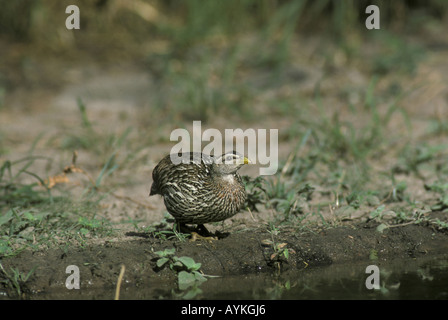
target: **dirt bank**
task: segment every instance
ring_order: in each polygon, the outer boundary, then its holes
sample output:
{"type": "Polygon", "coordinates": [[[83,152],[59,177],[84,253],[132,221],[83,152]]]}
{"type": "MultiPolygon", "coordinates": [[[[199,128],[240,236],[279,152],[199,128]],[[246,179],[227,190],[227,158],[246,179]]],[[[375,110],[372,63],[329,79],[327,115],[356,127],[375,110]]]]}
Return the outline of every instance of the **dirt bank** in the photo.
{"type": "MultiPolygon", "coordinates": [[[[14,257],[3,259],[2,264],[5,270],[16,269],[25,274],[36,266],[35,271],[22,287],[23,297],[34,299],[54,297],[69,299],[74,298],[112,298],[110,293],[115,288],[122,264],[126,269],[123,280],[123,287],[136,289],[144,292],[148,288],[154,289],[144,298],[172,298],[166,293],[177,288],[175,272],[169,268],[157,268],[156,262],[159,257],[155,252],[166,249],[176,248],[175,256],[187,256],[202,264],[200,269],[204,274],[223,277],[240,276],[259,274],[279,274],[296,270],[303,270],[309,272],[317,267],[332,265],[347,265],[364,262],[368,264],[373,262],[378,264],[401,260],[441,255],[448,253],[448,234],[423,225],[408,225],[387,229],[381,233],[376,230],[377,223],[372,222],[360,223],[298,234],[290,230],[284,230],[274,236],[264,228],[240,231],[225,235],[220,240],[210,241],[181,242],[177,239],[165,240],[158,239],[149,234],[129,232],[114,240],[101,240],[83,247],[71,247],[67,250],[55,249],[34,252],[26,251],[14,257]],[[65,288],[65,282],[68,276],[65,269],[70,265],[79,266],[81,290],[69,290],[65,288]],[[279,248],[288,250],[288,257],[278,254],[279,248]]],[[[4,285],[1,287],[2,297],[16,298],[16,291],[4,285]]],[[[220,289],[226,291],[224,284],[220,289]]]]}

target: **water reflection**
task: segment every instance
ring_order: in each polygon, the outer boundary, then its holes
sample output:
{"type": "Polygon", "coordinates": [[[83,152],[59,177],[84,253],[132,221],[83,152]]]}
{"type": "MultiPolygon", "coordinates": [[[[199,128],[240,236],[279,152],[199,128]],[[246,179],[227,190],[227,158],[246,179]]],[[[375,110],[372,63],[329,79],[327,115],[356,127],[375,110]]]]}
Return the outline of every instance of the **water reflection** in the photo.
{"type": "Polygon", "coordinates": [[[348,265],[335,265],[317,268],[286,272],[277,277],[262,275],[257,275],[241,277],[228,277],[220,280],[214,279],[202,287],[203,295],[210,299],[337,299],[448,299],[448,257],[439,257],[438,259],[426,260],[412,260],[389,262],[370,262],[377,265],[380,271],[380,284],[379,289],[366,289],[366,280],[370,273],[366,273],[366,268],[369,264],[363,263],[348,265]]]}
{"type": "MultiPolygon", "coordinates": [[[[264,273],[213,278],[201,284],[193,298],[198,299],[206,299],[210,300],[221,299],[229,300],[248,299],[304,300],[311,299],[448,299],[448,255],[430,259],[415,259],[386,262],[374,261],[367,263],[355,263],[348,265],[333,265],[325,267],[317,267],[286,271],[278,275],[273,275],[264,273]],[[366,289],[366,280],[370,273],[366,273],[366,267],[372,264],[377,265],[380,272],[379,283],[379,289],[366,289]]],[[[181,299],[187,294],[191,299],[191,292],[179,292],[175,283],[160,282],[154,279],[148,287],[124,285],[120,295],[120,299],[181,299]]],[[[113,299],[115,291],[115,286],[108,288],[76,290],[52,290],[27,296],[32,299],[113,299]]]]}

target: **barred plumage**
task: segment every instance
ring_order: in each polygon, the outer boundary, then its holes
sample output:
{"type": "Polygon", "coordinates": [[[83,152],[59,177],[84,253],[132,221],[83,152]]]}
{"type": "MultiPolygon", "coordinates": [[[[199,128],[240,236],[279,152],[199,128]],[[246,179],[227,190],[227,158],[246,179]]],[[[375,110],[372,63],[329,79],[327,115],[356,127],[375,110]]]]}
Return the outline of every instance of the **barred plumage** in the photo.
{"type": "Polygon", "coordinates": [[[212,222],[221,221],[231,217],[238,213],[246,199],[246,192],[240,176],[237,171],[241,166],[251,162],[246,158],[234,151],[215,158],[201,153],[190,152],[176,155],[169,155],[162,159],[154,169],[150,195],[161,194],[168,212],[181,224],[201,224],[212,222]],[[172,159],[178,159],[182,158],[184,162],[177,164],[173,163],[172,159]]]}

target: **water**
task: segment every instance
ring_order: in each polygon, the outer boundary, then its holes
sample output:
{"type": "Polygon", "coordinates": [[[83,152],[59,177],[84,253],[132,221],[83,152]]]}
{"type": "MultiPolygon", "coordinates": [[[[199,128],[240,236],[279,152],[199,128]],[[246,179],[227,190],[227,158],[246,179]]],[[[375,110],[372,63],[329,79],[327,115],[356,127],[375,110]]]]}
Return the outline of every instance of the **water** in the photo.
{"type": "Polygon", "coordinates": [[[427,259],[386,262],[376,262],[345,265],[334,265],[297,271],[291,271],[283,273],[278,276],[256,275],[211,279],[202,285],[203,295],[210,299],[349,299],[448,299],[448,257],[441,257],[437,259],[427,259]],[[366,273],[367,265],[377,265],[380,272],[379,280],[380,284],[380,289],[367,289],[366,282],[371,273],[366,273]]]}
{"type": "MultiPolygon", "coordinates": [[[[448,299],[448,256],[427,259],[414,259],[386,262],[374,261],[367,263],[360,263],[345,265],[334,265],[285,271],[278,274],[268,274],[264,273],[212,278],[200,285],[198,291],[188,293],[187,291],[177,294],[174,283],[159,282],[155,279],[149,287],[139,287],[123,284],[121,290],[120,299],[180,299],[187,293],[195,299],[205,299],[212,300],[223,299],[227,300],[254,299],[280,299],[285,300],[328,299],[448,299]],[[366,280],[371,274],[365,272],[368,265],[377,265],[380,272],[380,289],[366,289],[366,280]]],[[[107,289],[88,289],[55,291],[43,292],[27,297],[33,299],[114,299],[115,287],[111,287],[107,289]]]]}

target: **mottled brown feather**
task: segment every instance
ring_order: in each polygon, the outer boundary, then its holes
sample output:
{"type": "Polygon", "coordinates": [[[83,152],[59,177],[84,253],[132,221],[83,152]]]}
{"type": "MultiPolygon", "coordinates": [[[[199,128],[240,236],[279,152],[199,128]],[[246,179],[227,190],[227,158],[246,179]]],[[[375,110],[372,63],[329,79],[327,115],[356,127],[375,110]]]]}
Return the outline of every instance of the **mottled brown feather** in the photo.
{"type": "MultiPolygon", "coordinates": [[[[169,155],[162,159],[153,170],[153,182],[150,195],[161,195],[168,211],[179,223],[201,224],[225,220],[237,214],[245,202],[246,194],[240,175],[236,172],[245,162],[238,165],[231,165],[220,163],[217,159],[201,153],[190,152],[187,163],[174,164],[169,155]]],[[[236,158],[248,160],[236,153],[229,153],[236,158]]]]}

